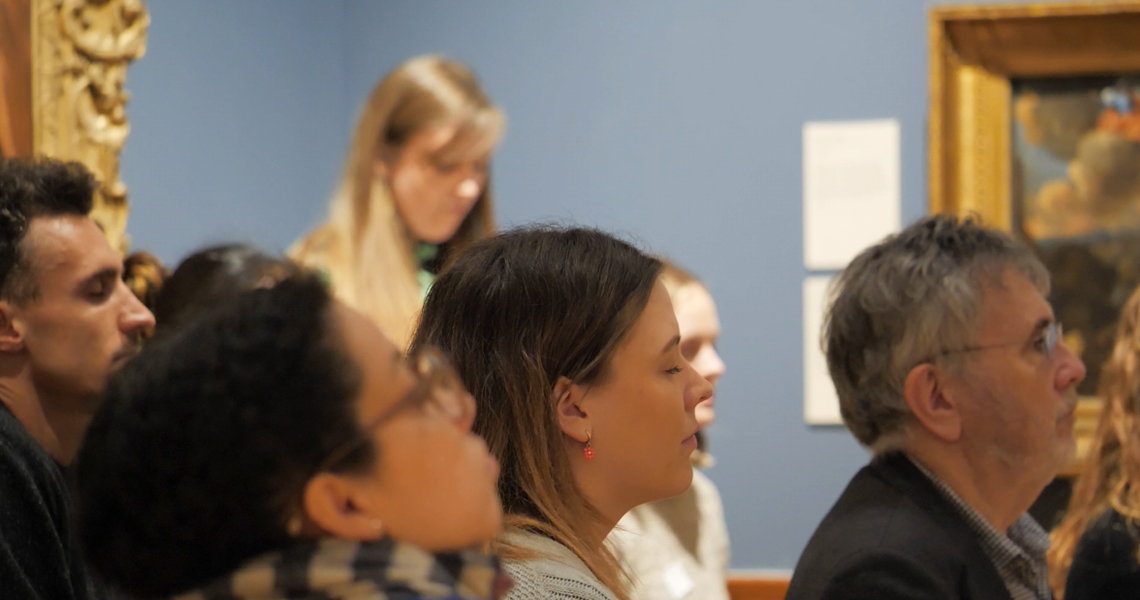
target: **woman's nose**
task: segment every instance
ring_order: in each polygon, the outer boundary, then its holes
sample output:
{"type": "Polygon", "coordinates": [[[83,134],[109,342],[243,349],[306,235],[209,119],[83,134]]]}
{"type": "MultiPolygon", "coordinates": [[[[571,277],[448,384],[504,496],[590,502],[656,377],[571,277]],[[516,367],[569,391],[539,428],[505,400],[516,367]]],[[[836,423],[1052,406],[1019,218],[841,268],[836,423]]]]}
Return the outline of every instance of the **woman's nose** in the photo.
{"type": "Polygon", "coordinates": [[[711,382],[694,369],[693,372],[696,376],[696,380],[693,385],[689,388],[686,400],[686,410],[695,408],[697,404],[711,398],[713,394],[713,387],[711,382]]]}
{"type": "Polygon", "coordinates": [[[719,377],[724,374],[726,368],[724,363],[714,348],[708,347],[704,352],[700,353],[693,362],[699,373],[711,382],[715,384],[719,377]]]}
{"type": "Polygon", "coordinates": [[[481,191],[481,185],[473,178],[469,177],[461,181],[457,188],[457,193],[460,197],[468,200],[477,198],[481,191]]]}

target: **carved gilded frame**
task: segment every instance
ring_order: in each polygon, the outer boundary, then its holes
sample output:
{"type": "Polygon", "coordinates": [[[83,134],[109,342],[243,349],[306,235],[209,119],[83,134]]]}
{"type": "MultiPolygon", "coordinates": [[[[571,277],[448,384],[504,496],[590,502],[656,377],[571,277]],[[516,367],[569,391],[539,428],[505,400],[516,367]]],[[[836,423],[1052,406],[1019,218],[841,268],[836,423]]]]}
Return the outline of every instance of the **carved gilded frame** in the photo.
{"type": "MultiPolygon", "coordinates": [[[[1117,1],[1111,2],[939,7],[930,12],[930,106],[928,172],[930,213],[977,214],[990,224],[1009,230],[1013,224],[1011,147],[1012,143],[1011,79],[1020,77],[1073,76],[1140,71],[1140,1],[1117,1]]],[[[1100,412],[1100,400],[1085,397],[1079,404],[1075,429],[1078,441],[1078,457],[1083,456],[1100,412]]],[[[1077,461],[1067,471],[1075,471],[1077,461]]]]}
{"type": "Polygon", "coordinates": [[[113,246],[125,253],[129,243],[125,232],[129,207],[126,187],[120,177],[119,160],[129,129],[125,108],[128,97],[124,85],[128,64],[144,55],[149,14],[141,0],[31,0],[33,147],[36,154],[78,161],[86,165],[102,184],[96,195],[92,217],[101,224],[113,246]]]}

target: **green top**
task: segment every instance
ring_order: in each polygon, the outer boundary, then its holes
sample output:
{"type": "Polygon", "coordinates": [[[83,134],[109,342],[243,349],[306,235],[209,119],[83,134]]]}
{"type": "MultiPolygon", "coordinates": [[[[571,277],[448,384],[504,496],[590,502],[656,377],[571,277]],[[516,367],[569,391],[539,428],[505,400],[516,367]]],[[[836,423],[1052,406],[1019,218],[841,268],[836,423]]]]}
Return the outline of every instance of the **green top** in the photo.
{"type": "Polygon", "coordinates": [[[416,245],[413,254],[418,266],[417,275],[417,280],[419,284],[421,293],[421,302],[425,299],[436,277],[422,267],[425,263],[435,258],[439,254],[439,249],[438,245],[425,242],[421,242],[416,245]]]}
{"type": "MultiPolygon", "coordinates": [[[[425,300],[428,293],[436,277],[422,267],[425,263],[435,258],[439,254],[439,249],[438,245],[423,242],[419,242],[412,252],[417,265],[417,271],[416,275],[420,290],[421,303],[425,300]]],[[[334,286],[331,275],[327,269],[323,267],[319,267],[315,269],[318,275],[330,289],[334,286]]]]}

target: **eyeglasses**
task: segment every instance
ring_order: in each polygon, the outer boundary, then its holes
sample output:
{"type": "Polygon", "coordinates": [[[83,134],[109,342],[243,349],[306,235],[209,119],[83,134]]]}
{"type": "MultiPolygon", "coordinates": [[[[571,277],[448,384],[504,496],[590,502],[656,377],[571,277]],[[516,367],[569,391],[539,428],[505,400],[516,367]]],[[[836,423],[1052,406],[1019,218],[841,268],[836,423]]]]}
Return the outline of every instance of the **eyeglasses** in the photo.
{"type": "MultiPolygon", "coordinates": [[[[414,387],[391,407],[364,425],[362,429],[367,432],[373,431],[403,412],[415,409],[458,424],[470,422],[475,412],[474,399],[465,388],[457,371],[444,354],[437,349],[428,347],[408,358],[409,365],[418,377],[414,387]]],[[[369,443],[367,439],[359,439],[344,445],[329,454],[317,472],[334,471],[353,453],[369,443]]]]}
{"type": "MultiPolygon", "coordinates": [[[[1035,349],[1047,359],[1052,359],[1055,348],[1063,337],[1063,325],[1059,322],[1053,321],[1043,327],[1041,337],[1033,341],[1035,349]]],[[[1024,341],[1011,342],[976,346],[953,350],[945,350],[936,355],[935,358],[947,355],[1022,345],[1024,341]]]]}

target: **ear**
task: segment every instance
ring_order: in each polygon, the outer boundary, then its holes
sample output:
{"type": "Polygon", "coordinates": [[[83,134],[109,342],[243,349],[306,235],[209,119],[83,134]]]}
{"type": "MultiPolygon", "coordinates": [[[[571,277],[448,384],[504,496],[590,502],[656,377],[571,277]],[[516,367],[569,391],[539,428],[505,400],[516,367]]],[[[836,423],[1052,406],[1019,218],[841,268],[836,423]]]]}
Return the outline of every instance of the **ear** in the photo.
{"type": "Polygon", "coordinates": [[[25,347],[25,343],[23,331],[23,325],[16,317],[16,310],[8,301],[0,301],[0,352],[13,353],[22,351],[25,347]]]}
{"type": "Polygon", "coordinates": [[[553,391],[556,404],[556,411],[560,428],[565,435],[581,443],[586,443],[589,438],[590,425],[589,416],[581,404],[584,397],[584,389],[563,376],[557,380],[553,391]]]}
{"type": "Polygon", "coordinates": [[[946,442],[954,442],[960,438],[962,422],[958,403],[954,395],[948,392],[944,376],[940,370],[932,364],[924,363],[915,367],[909,372],[904,385],[904,399],[916,419],[929,433],[946,442]]]}
{"type": "Polygon", "coordinates": [[[309,480],[303,491],[302,505],[306,516],[310,522],[324,532],[340,538],[359,541],[373,541],[382,538],[386,529],[378,516],[368,513],[358,501],[361,491],[358,485],[347,478],[329,473],[319,473],[309,480]]]}
{"type": "Polygon", "coordinates": [[[375,177],[385,182],[389,181],[392,170],[399,156],[399,150],[395,147],[385,145],[379,152],[376,157],[373,166],[375,177]]]}
{"type": "Polygon", "coordinates": [[[387,160],[382,157],[376,159],[373,165],[374,177],[383,181],[387,182],[390,174],[390,167],[387,160]]]}

